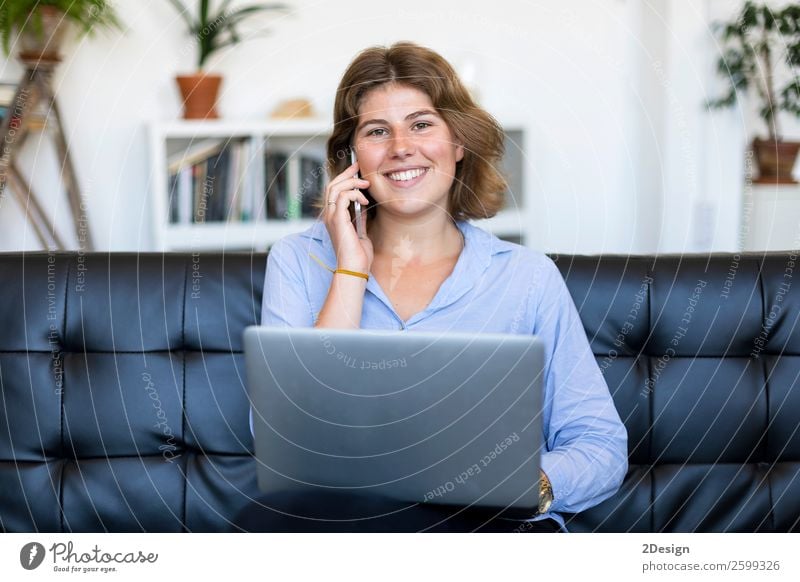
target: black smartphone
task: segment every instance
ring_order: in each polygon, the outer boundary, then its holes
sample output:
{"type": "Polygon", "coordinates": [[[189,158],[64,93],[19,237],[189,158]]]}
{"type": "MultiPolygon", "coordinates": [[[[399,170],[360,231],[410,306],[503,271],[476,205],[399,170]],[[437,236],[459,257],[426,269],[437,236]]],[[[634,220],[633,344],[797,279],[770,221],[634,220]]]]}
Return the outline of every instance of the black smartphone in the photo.
{"type": "MultiPolygon", "coordinates": [[[[362,222],[362,217],[361,206],[360,202],[356,201],[355,200],[354,204],[356,227],[357,233],[359,238],[361,239],[365,238],[363,231],[362,222]]],[[[350,161],[351,165],[357,162],[355,150],[351,147],[349,150],[350,154],[350,161]]],[[[360,178],[360,173],[356,173],[355,177],[358,179],[360,178]]]]}

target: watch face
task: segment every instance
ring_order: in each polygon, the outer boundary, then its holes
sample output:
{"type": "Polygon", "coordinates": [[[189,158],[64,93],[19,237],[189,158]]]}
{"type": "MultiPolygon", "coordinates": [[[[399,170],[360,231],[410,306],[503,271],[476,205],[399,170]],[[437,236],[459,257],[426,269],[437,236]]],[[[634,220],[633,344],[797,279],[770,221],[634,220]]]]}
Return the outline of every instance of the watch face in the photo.
{"type": "Polygon", "coordinates": [[[553,493],[552,486],[546,475],[542,472],[540,477],[539,490],[539,496],[538,513],[543,514],[548,512],[552,503],[554,498],[553,493]]]}
{"type": "Polygon", "coordinates": [[[543,514],[548,512],[553,500],[552,496],[545,493],[541,493],[539,498],[538,513],[543,514]]]}

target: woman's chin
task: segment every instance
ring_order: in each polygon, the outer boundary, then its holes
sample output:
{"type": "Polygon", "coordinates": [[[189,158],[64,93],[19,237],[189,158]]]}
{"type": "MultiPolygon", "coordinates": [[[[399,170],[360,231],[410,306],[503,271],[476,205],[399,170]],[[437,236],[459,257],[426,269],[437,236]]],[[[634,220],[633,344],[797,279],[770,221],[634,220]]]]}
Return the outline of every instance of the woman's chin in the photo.
{"type": "Polygon", "coordinates": [[[428,201],[418,200],[396,200],[381,204],[379,203],[377,207],[379,212],[383,212],[389,215],[406,218],[421,217],[427,217],[443,209],[439,206],[428,201]]]}

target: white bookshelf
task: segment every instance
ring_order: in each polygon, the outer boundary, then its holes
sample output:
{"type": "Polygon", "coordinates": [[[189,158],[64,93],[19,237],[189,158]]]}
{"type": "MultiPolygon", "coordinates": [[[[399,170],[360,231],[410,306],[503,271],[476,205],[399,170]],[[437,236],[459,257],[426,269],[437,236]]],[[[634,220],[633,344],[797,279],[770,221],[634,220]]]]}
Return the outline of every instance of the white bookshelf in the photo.
{"type": "MultiPolygon", "coordinates": [[[[248,121],[177,121],[150,124],[149,131],[151,166],[151,205],[155,227],[154,249],[165,251],[265,250],[282,237],[307,229],[314,219],[304,218],[278,219],[266,218],[262,209],[261,215],[249,220],[210,221],[199,223],[170,221],[169,160],[178,158],[205,140],[237,140],[246,143],[246,163],[237,181],[239,194],[256,204],[264,204],[265,192],[264,152],[269,148],[279,148],[294,157],[307,152],[324,161],[326,154],[325,145],[331,129],[330,123],[322,120],[277,120],[264,122],[248,121]]],[[[507,198],[507,207],[492,219],[475,222],[480,226],[502,237],[524,241],[530,240],[530,202],[524,172],[524,156],[520,149],[527,149],[527,135],[520,124],[506,124],[507,144],[504,162],[512,193],[507,198]]],[[[296,191],[298,184],[288,184],[289,191],[296,191]]]]}

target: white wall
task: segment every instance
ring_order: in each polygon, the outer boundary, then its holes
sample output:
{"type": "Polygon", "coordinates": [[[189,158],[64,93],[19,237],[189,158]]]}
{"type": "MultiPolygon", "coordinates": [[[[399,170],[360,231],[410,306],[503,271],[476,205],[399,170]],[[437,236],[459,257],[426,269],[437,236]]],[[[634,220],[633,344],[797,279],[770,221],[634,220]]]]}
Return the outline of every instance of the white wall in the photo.
{"type": "MultiPolygon", "coordinates": [[[[509,0],[490,4],[473,0],[408,0],[401,2],[287,0],[292,7],[290,15],[265,17],[272,34],[232,48],[214,60],[210,68],[226,75],[220,110],[225,118],[264,118],[283,98],[307,96],[324,117],[330,118],[335,86],[348,61],[365,46],[409,39],[433,47],[459,66],[474,68],[483,105],[501,120],[522,121],[529,127],[528,178],[535,205],[530,215],[540,235],[531,244],[544,250],[571,253],[736,250],[739,225],[745,114],[704,112],[701,104],[708,88],[721,86],[713,76],[714,47],[707,20],[733,11],[740,2],[709,0],[572,0],[561,2],[509,0]]],[[[107,34],[69,46],[57,75],[58,92],[97,247],[110,250],[148,250],[152,243],[148,198],[147,121],[175,119],[181,114],[173,75],[193,69],[194,48],[184,35],[183,24],[165,0],[121,0],[116,3],[128,30],[122,35],[107,34]]],[[[69,209],[55,190],[55,164],[30,143],[22,164],[57,220],[69,236],[69,209]]],[[[12,198],[0,202],[0,250],[39,247],[12,198]]],[[[22,71],[13,60],[0,65],[0,79],[16,80],[22,71]]]]}
{"type": "Polygon", "coordinates": [[[659,252],[690,252],[737,249],[743,179],[744,135],[738,122],[736,109],[720,113],[707,111],[704,105],[709,99],[721,95],[726,85],[715,73],[718,50],[709,23],[730,13],[732,1],[672,2],[647,2],[643,38],[660,35],[664,40],[643,68],[644,85],[660,97],[653,113],[659,120],[657,149],[645,148],[642,156],[657,162],[659,184],[649,190],[662,216],[651,216],[655,240],[648,240],[647,250],[659,252]]]}

